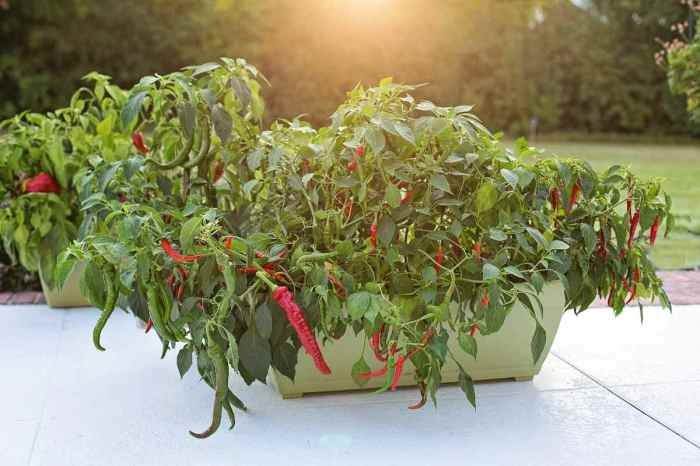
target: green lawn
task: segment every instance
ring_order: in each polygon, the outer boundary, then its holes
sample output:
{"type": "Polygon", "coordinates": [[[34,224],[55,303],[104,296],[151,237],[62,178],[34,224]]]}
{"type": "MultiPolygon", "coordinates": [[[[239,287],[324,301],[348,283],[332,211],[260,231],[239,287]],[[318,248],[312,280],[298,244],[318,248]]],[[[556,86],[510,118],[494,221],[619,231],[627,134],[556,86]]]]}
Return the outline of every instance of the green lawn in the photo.
{"type": "Polygon", "coordinates": [[[660,239],[652,254],[653,260],[660,269],[674,269],[700,266],[700,145],[662,145],[622,143],[543,142],[534,145],[559,156],[565,157],[572,156],[588,160],[595,169],[601,170],[613,164],[630,166],[634,172],[643,177],[659,176],[665,179],[663,187],[673,198],[673,211],[677,217],[678,227],[668,240],[660,239]]]}

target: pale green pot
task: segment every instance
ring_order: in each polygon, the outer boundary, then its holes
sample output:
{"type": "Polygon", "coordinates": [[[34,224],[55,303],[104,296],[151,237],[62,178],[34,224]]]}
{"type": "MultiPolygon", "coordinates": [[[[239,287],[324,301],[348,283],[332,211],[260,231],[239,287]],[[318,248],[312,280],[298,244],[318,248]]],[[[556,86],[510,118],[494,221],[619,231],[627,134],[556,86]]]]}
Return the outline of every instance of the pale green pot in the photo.
{"type": "Polygon", "coordinates": [[[43,278],[41,270],[39,274],[42,286],[44,296],[49,307],[54,308],[62,308],[85,307],[92,306],[87,298],[83,296],[80,290],[80,276],[84,268],[84,264],[78,264],[69,275],[62,289],[52,289],[47,286],[43,278]]]}
{"type": "MultiPolygon", "coordinates": [[[[460,349],[455,335],[450,334],[449,347],[469,375],[475,380],[485,380],[506,379],[527,380],[538,374],[548,354],[562,318],[565,304],[563,288],[557,281],[547,285],[540,296],[544,309],[544,317],[539,320],[546,330],[547,340],[542,355],[537,363],[533,362],[530,347],[531,339],[535,329],[535,324],[528,310],[518,302],[507,317],[501,330],[489,336],[477,335],[478,357],[475,359],[460,349]]],[[[324,357],[332,371],[332,375],[323,375],[318,371],[305,351],[300,350],[294,381],[274,370],[269,371],[269,382],[276,387],[283,398],[295,398],[307,393],[327,392],[378,388],[384,385],[384,378],[371,379],[366,386],[358,386],[351,376],[351,369],[362,353],[365,336],[362,332],[357,336],[348,331],[343,337],[324,345],[322,349],[324,357]]],[[[459,373],[456,364],[449,357],[442,370],[442,381],[446,383],[457,382],[459,373]]],[[[416,385],[413,367],[408,363],[404,368],[399,386],[416,385]]],[[[370,357],[365,357],[373,371],[383,365],[370,357]]]]}

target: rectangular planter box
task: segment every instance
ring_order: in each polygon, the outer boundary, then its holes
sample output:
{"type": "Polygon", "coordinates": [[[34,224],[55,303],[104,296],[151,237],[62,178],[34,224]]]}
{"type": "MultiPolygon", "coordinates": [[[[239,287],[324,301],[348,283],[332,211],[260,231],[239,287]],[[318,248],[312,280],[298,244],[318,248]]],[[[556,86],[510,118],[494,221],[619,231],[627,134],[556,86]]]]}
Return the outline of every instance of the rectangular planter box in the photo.
{"type": "MultiPolygon", "coordinates": [[[[531,339],[535,329],[535,324],[527,309],[520,302],[514,306],[500,331],[493,335],[477,336],[478,354],[476,360],[459,348],[455,334],[450,336],[449,347],[466,371],[475,380],[489,380],[513,378],[517,380],[529,379],[538,374],[548,354],[562,318],[565,304],[563,288],[557,281],[547,285],[540,296],[544,309],[544,317],[539,319],[546,331],[547,339],[543,353],[537,364],[533,363],[530,347],[531,339]]],[[[284,398],[300,397],[305,393],[313,393],[378,388],[384,385],[384,378],[371,379],[364,387],[359,387],[351,377],[352,366],[360,357],[366,336],[362,333],[356,336],[350,331],[338,340],[325,344],[322,349],[325,358],[332,371],[332,375],[320,374],[305,351],[300,350],[294,381],[272,369],[268,378],[284,398]]],[[[456,365],[449,357],[442,369],[442,381],[446,383],[457,382],[459,373],[456,365]]],[[[414,370],[410,364],[405,364],[400,386],[415,385],[414,370]]],[[[368,351],[365,357],[373,371],[383,365],[374,359],[368,351]]]]}
{"type": "Polygon", "coordinates": [[[80,290],[80,276],[84,267],[82,264],[78,264],[68,277],[63,289],[51,289],[46,285],[41,272],[39,274],[45,299],[49,307],[57,308],[87,307],[91,305],[87,298],[83,296],[80,290]]]}

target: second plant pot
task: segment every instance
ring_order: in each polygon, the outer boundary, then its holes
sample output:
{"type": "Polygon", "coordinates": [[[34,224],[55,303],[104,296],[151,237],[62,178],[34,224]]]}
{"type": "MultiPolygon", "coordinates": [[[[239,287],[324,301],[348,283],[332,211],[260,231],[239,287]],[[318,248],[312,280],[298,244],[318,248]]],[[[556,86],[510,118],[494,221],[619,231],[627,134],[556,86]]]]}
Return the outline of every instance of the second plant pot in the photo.
{"type": "Polygon", "coordinates": [[[40,270],[39,274],[44,296],[49,307],[57,308],[87,307],[91,305],[87,298],[81,293],[80,286],[80,277],[84,267],[79,263],[68,277],[62,289],[52,289],[46,283],[40,270]]]}

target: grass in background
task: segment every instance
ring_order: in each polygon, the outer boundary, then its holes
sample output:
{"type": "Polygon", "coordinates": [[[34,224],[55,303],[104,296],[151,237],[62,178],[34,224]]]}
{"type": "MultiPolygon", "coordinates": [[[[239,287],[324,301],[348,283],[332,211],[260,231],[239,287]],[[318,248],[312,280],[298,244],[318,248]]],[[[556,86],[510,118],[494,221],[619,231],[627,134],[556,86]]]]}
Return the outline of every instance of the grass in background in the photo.
{"type": "Polygon", "coordinates": [[[677,227],[668,240],[660,237],[652,253],[652,259],[660,269],[675,269],[700,267],[700,145],[678,145],[625,143],[551,142],[543,141],[532,145],[562,157],[572,156],[588,160],[596,170],[603,170],[614,164],[628,166],[640,176],[646,178],[655,176],[664,178],[663,188],[673,197],[672,211],[677,216],[677,227]]]}

